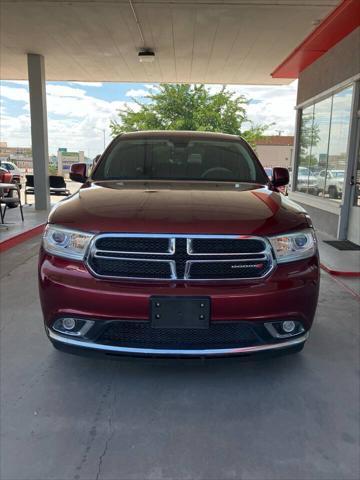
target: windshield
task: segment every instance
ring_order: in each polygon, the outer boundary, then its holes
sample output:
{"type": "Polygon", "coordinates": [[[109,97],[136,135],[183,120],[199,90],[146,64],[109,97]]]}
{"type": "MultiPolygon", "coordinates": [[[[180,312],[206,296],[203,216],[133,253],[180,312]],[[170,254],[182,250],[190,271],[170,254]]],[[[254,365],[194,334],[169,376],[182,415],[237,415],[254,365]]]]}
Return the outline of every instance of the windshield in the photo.
{"type": "Polygon", "coordinates": [[[226,181],[260,183],[264,184],[268,182],[267,178],[255,156],[246,145],[236,141],[202,140],[195,140],[191,138],[177,138],[151,139],[121,140],[116,143],[105,158],[99,163],[92,177],[95,180],[150,180],[154,179],[167,180],[185,180],[226,181]]]}
{"type": "Polygon", "coordinates": [[[310,172],[308,168],[306,167],[299,167],[299,175],[305,176],[309,176],[310,174],[310,172]]]}
{"type": "Polygon", "coordinates": [[[272,168],[266,167],[264,169],[269,178],[273,177],[272,176],[272,168]]]}
{"type": "Polygon", "coordinates": [[[342,171],[332,171],[333,176],[337,178],[344,178],[344,173],[346,172],[342,171]]]}

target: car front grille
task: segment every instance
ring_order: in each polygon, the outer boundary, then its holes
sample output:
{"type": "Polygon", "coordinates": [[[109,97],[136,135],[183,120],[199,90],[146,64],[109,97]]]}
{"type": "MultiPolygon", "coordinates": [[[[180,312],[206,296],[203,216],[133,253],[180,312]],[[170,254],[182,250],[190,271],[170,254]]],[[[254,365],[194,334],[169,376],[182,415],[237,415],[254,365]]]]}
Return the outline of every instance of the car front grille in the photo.
{"type": "Polygon", "coordinates": [[[256,345],[263,342],[251,326],[243,322],[222,322],[210,324],[209,329],[152,328],[149,322],[123,321],[116,321],[109,324],[100,335],[97,339],[95,343],[109,345],[138,348],[192,349],[229,348],[237,348],[256,345]]]}
{"type": "Polygon", "coordinates": [[[90,270],[97,277],[120,279],[165,280],[183,280],[187,281],[216,280],[258,279],[268,275],[275,264],[268,241],[260,237],[225,235],[160,235],[132,234],[100,234],[93,240],[87,257],[87,263],[90,270]]]}

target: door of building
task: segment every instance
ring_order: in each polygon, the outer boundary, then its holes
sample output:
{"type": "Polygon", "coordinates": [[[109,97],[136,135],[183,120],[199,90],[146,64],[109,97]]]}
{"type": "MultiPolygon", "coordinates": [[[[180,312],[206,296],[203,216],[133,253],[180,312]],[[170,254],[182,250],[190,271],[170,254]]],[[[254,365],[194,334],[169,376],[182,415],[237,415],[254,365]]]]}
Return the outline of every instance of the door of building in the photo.
{"type": "Polygon", "coordinates": [[[357,115],[357,129],[356,144],[355,157],[356,159],[354,172],[352,176],[351,183],[352,192],[351,199],[351,203],[349,211],[348,236],[347,234],[349,240],[359,245],[360,245],[360,119],[357,115]]]}

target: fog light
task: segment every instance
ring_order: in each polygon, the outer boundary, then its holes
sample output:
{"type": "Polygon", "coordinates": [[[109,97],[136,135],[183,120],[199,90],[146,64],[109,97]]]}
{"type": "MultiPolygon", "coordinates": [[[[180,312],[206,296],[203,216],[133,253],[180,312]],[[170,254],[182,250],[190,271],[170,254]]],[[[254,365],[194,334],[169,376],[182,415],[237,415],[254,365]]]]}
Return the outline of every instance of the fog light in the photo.
{"type": "Polygon", "coordinates": [[[280,339],[285,338],[293,337],[293,336],[302,334],[305,330],[301,322],[299,321],[286,320],[282,321],[268,322],[264,323],[264,326],[268,332],[272,337],[280,339]]]}
{"type": "Polygon", "coordinates": [[[52,327],[53,330],[58,332],[64,334],[72,336],[85,337],[86,335],[94,324],[93,320],[78,319],[70,317],[63,318],[58,318],[54,323],[52,327]]]}
{"type": "Polygon", "coordinates": [[[282,329],[287,333],[291,333],[295,330],[296,326],[295,322],[293,321],[285,321],[283,322],[282,323],[282,329]]]}
{"type": "Polygon", "coordinates": [[[65,318],[63,319],[62,320],[62,325],[64,329],[69,331],[74,329],[76,325],[76,321],[72,318],[65,318]]]}

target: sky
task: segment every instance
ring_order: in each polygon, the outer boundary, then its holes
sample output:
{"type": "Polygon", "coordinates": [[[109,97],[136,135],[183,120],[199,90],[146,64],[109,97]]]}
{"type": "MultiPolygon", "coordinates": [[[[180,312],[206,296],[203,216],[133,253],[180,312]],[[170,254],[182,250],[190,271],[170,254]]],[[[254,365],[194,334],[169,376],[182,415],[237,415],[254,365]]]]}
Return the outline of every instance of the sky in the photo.
{"type": "MultiPolygon", "coordinates": [[[[111,139],[109,124],[111,120],[117,118],[117,111],[127,105],[136,110],[137,105],[133,100],[146,101],[147,92],[155,85],[136,83],[57,82],[47,82],[46,87],[47,95],[49,154],[56,154],[58,148],[66,148],[72,151],[83,150],[88,157],[93,157],[103,151],[104,135],[106,145],[111,139]]],[[[273,124],[265,134],[276,135],[280,129],[282,135],[294,135],[297,80],[289,85],[279,86],[230,85],[229,89],[239,95],[245,95],[249,101],[247,109],[248,118],[256,124],[273,124]]],[[[27,81],[0,81],[0,141],[5,141],[10,146],[31,146],[29,95],[27,81]]],[[[217,85],[211,85],[208,89],[215,91],[222,87],[217,85]]]]}

